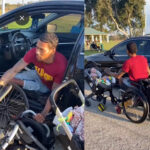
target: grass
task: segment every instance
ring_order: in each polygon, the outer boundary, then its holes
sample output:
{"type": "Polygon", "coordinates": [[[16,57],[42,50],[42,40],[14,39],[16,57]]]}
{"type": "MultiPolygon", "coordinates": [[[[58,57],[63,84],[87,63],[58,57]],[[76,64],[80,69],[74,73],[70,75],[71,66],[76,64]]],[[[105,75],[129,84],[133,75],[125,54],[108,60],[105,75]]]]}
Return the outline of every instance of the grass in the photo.
{"type": "Polygon", "coordinates": [[[85,56],[88,56],[93,54],[100,53],[100,52],[93,50],[86,50],[84,51],[85,53],[84,52],[85,56]]]}
{"type": "Polygon", "coordinates": [[[58,18],[58,19],[51,22],[50,24],[57,24],[57,32],[70,32],[70,31],[72,27],[73,26],[77,24],[78,24],[79,20],[80,22],[81,16],[79,15],[67,15],[69,16],[64,16],[60,18],[58,18]]]}
{"type": "MultiPolygon", "coordinates": [[[[105,40],[104,42],[103,40],[104,50],[109,50],[116,45],[122,41],[117,40],[119,41],[110,41],[108,44],[105,40]]],[[[93,50],[87,50],[87,48],[85,45],[85,56],[88,56],[93,54],[100,53],[100,52],[93,50]]],[[[98,43],[97,44],[98,46],[98,43]]]]}

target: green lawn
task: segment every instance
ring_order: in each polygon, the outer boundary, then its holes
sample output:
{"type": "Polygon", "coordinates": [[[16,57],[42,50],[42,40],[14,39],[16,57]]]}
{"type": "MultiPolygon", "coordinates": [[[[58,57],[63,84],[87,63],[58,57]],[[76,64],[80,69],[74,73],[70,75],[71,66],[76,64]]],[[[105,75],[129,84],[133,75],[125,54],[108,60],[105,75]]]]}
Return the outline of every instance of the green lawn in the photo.
{"type": "MultiPolygon", "coordinates": [[[[122,41],[111,41],[108,43],[105,41],[103,41],[104,46],[104,50],[108,50],[112,48],[114,46],[121,42],[122,41]]],[[[85,56],[87,56],[98,53],[100,52],[93,50],[87,50],[85,46],[85,56]]],[[[98,46],[98,43],[97,44],[98,46]]]]}
{"type": "Polygon", "coordinates": [[[84,53],[85,51],[85,56],[88,56],[93,54],[100,53],[100,52],[93,50],[85,50],[84,53]]]}

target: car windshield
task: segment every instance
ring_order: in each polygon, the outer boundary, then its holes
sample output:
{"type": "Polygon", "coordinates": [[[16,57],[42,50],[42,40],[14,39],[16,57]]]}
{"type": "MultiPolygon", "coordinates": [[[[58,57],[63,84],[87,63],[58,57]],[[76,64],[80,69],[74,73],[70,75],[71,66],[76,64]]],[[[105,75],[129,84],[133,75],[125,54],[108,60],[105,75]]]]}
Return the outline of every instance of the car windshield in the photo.
{"type": "Polygon", "coordinates": [[[4,26],[0,28],[0,30],[5,30],[20,29],[31,29],[31,28],[33,25],[37,27],[38,27],[41,22],[43,22],[43,20],[44,20],[48,17],[52,15],[51,13],[46,13],[44,14],[38,14],[33,16],[29,16],[29,19],[27,23],[23,25],[18,24],[16,21],[11,22],[4,26]]]}
{"type": "Polygon", "coordinates": [[[47,27],[50,31],[50,29],[55,27],[56,25],[56,32],[61,32],[68,33],[72,32],[73,33],[77,33],[79,32],[81,27],[82,27],[81,16],[82,15],[76,14],[72,14],[64,15],[60,16],[60,14],[54,13],[41,13],[43,14],[38,14],[30,16],[29,17],[29,21],[24,25],[20,25],[15,21],[11,22],[4,26],[0,28],[1,32],[3,30],[14,30],[12,29],[24,30],[37,31],[35,30],[42,27],[42,26],[47,24],[47,27]]]}

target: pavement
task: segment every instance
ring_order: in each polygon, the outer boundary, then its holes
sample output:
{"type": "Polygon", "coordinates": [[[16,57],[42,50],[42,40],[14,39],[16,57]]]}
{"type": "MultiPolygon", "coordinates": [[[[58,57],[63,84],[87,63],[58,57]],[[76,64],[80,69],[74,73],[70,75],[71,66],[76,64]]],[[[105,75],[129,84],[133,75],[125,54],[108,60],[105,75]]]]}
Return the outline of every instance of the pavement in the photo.
{"type": "MultiPolygon", "coordinates": [[[[97,107],[99,103],[95,101],[91,100],[89,101],[93,104],[89,107],[85,107],[85,150],[135,150],[133,149],[140,150],[150,150],[150,121],[147,120],[140,124],[136,124],[129,121],[124,114],[117,114],[115,108],[115,106],[111,104],[110,100],[107,100],[106,106],[106,110],[104,112],[100,112],[97,107]]],[[[85,95],[86,95],[92,92],[91,91],[88,86],[86,82],[85,84],[85,95]]]]}

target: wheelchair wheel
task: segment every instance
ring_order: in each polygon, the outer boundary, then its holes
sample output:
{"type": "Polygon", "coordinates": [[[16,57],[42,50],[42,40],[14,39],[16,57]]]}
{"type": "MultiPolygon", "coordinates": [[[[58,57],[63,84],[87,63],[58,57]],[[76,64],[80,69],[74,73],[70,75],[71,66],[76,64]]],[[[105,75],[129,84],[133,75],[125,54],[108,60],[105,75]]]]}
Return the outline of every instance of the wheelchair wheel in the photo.
{"type": "MultiPolygon", "coordinates": [[[[15,120],[20,116],[22,112],[29,108],[28,101],[26,96],[22,89],[18,86],[14,84],[9,84],[4,87],[0,87],[0,122],[0,146],[5,145],[5,144],[8,140],[8,139],[14,130],[16,125],[15,120]]],[[[14,140],[13,138],[12,140],[14,140]]]]}
{"type": "Polygon", "coordinates": [[[122,103],[124,112],[127,118],[132,122],[137,123],[141,123],[146,119],[148,112],[148,103],[144,95],[145,94],[140,94],[139,92],[132,90],[131,92],[131,90],[124,93],[123,97],[123,101],[122,103]]]}
{"type": "Polygon", "coordinates": [[[18,118],[22,112],[29,108],[28,101],[26,96],[22,89],[18,86],[14,84],[10,85],[6,85],[5,87],[1,87],[0,90],[0,98],[2,97],[1,101],[0,102],[0,128],[5,129],[8,125],[9,122],[18,118]]]}

